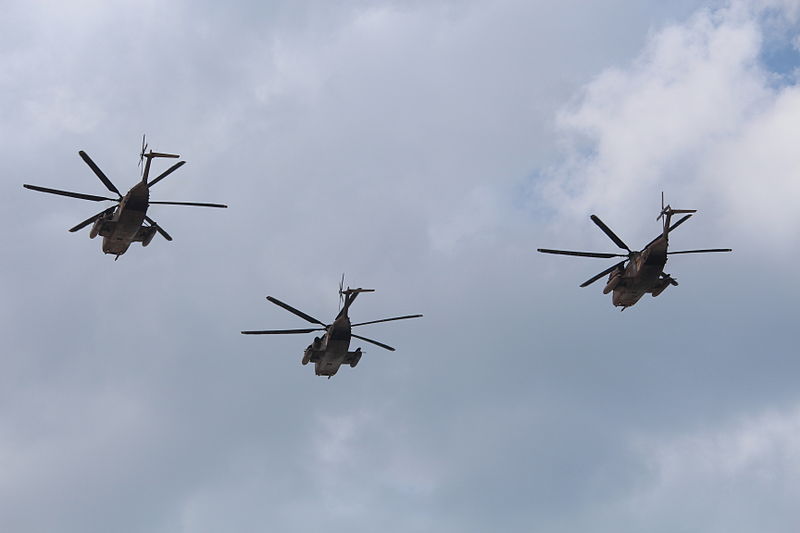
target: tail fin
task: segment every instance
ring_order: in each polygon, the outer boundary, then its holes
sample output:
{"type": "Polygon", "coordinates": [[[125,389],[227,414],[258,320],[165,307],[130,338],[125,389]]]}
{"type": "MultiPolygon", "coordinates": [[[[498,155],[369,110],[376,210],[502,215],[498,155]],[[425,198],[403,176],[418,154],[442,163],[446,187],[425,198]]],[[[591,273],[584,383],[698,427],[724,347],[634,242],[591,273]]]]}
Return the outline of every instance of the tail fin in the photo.
{"type": "Polygon", "coordinates": [[[178,158],[181,156],[177,154],[160,153],[151,151],[145,152],[147,145],[143,135],[142,151],[140,154],[140,166],[142,160],[146,160],[144,167],[142,178],[142,183],[147,183],[152,159],[155,158],[178,158]]]}
{"type": "Polygon", "coordinates": [[[695,213],[697,209],[674,209],[668,204],[664,206],[664,194],[662,190],[661,197],[661,211],[656,220],[663,220],[663,233],[665,237],[669,231],[671,219],[674,214],[695,213]]]}
{"type": "MultiPolygon", "coordinates": [[[[369,289],[359,288],[351,289],[348,285],[347,289],[342,289],[342,284],[340,286],[339,292],[340,296],[340,300],[343,296],[344,300],[343,305],[340,310],[338,316],[346,315],[350,307],[355,300],[358,295],[363,292],[374,292],[374,289],[369,289]]],[[[342,283],[343,285],[343,278],[342,279],[342,283]]]]}

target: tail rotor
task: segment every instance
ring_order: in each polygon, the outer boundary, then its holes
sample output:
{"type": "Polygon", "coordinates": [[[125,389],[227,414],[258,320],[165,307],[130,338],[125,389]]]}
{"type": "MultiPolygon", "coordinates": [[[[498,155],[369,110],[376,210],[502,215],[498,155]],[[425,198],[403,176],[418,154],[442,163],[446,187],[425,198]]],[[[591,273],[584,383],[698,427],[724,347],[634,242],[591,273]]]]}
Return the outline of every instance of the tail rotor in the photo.
{"type": "Polygon", "coordinates": [[[140,151],[138,167],[142,170],[142,165],[144,161],[146,151],[148,147],[145,134],[143,134],[142,141],[141,151],[140,151]]]}
{"type": "Polygon", "coordinates": [[[349,308],[360,293],[367,292],[374,292],[374,289],[370,289],[358,288],[352,289],[348,286],[345,290],[344,285],[344,275],[343,273],[340,283],[339,289],[340,303],[339,312],[337,317],[347,314],[349,308]]]}
{"type": "Polygon", "coordinates": [[[338,309],[340,312],[344,301],[344,279],[345,275],[343,272],[339,285],[339,309],[338,309]]]}
{"type": "Polygon", "coordinates": [[[664,202],[664,193],[662,190],[661,197],[661,210],[659,215],[656,219],[657,221],[663,219],[663,231],[665,235],[669,231],[671,218],[675,214],[691,214],[696,212],[698,210],[692,209],[673,209],[669,204],[665,205],[664,202]]]}

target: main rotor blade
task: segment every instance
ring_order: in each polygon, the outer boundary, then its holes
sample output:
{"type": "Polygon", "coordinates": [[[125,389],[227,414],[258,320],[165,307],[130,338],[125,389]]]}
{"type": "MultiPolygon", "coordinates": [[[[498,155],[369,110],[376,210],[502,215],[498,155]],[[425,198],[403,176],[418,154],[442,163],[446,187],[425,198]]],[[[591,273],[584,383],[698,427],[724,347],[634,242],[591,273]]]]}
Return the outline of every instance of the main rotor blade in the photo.
{"type": "Polygon", "coordinates": [[[351,327],[361,326],[364,325],[378,323],[398,320],[415,318],[422,317],[422,314],[418,314],[414,315],[409,315],[389,318],[371,321],[353,324],[351,324],[351,327]]]}
{"type": "Polygon", "coordinates": [[[104,216],[114,211],[117,206],[113,206],[109,208],[102,211],[80,223],[69,230],[71,232],[75,232],[85,227],[91,223],[104,216]]]}
{"type": "Polygon", "coordinates": [[[172,166],[168,169],[152,180],[148,184],[148,188],[151,187],[182,166],[187,162],[185,161],[180,161],[172,166]]]}
{"type": "Polygon", "coordinates": [[[308,333],[316,331],[322,331],[326,328],[307,328],[305,329],[299,329],[277,330],[259,330],[241,331],[242,334],[256,335],[267,334],[297,334],[308,333]]]}
{"type": "Polygon", "coordinates": [[[628,260],[624,260],[620,262],[605,270],[593,277],[581,284],[580,287],[585,287],[593,283],[604,276],[610,273],[614,270],[622,266],[628,260]]]}
{"type": "Polygon", "coordinates": [[[627,254],[600,253],[592,252],[570,251],[563,250],[541,249],[536,250],[543,253],[555,254],[584,257],[603,258],[624,257],[628,257],[627,254]]]}
{"type": "Polygon", "coordinates": [[[392,347],[377,341],[361,336],[353,334],[351,334],[351,336],[370,343],[374,344],[390,351],[394,351],[396,350],[392,347]]]}
{"type": "Polygon", "coordinates": [[[122,196],[118,189],[85,152],[81,150],[79,153],[80,156],[84,161],[93,171],[103,183],[111,192],[115,192],[118,196],[122,196]]]}
{"type": "Polygon", "coordinates": [[[687,220],[693,216],[690,214],[683,217],[676,222],[676,223],[672,224],[668,230],[669,233],[687,220]]]}
{"type": "Polygon", "coordinates": [[[145,219],[154,227],[156,228],[156,229],[166,240],[171,241],[173,240],[171,236],[152,219],[148,216],[145,215],[145,219]]]}
{"type": "Polygon", "coordinates": [[[630,248],[626,244],[604,223],[594,214],[590,216],[590,217],[593,222],[616,244],[621,248],[631,252],[630,248]]]}
{"type": "Polygon", "coordinates": [[[268,301],[269,301],[300,317],[309,322],[317,324],[327,328],[327,325],[315,318],[271,296],[267,296],[268,301]]]}
{"type": "Polygon", "coordinates": [[[172,202],[154,201],[150,201],[149,204],[170,205],[196,206],[202,207],[206,207],[227,208],[228,206],[223,204],[207,203],[183,202],[172,202]]]}
{"type": "Polygon", "coordinates": [[[698,250],[677,251],[667,252],[668,255],[681,254],[706,253],[721,252],[731,252],[733,249],[700,249],[698,250]]]}
{"type": "MultiPolygon", "coordinates": [[[[670,226],[670,227],[666,232],[669,233],[683,223],[689,219],[693,215],[689,214],[680,219],[676,222],[670,226]]],[[[643,249],[643,250],[653,244],[663,236],[659,235],[649,242],[643,249]]]]}
{"type": "Polygon", "coordinates": [[[27,189],[31,190],[59,195],[76,198],[93,201],[108,201],[119,202],[119,199],[117,199],[99,196],[54,189],[39,186],[24,184],[23,187],[27,189]]]}

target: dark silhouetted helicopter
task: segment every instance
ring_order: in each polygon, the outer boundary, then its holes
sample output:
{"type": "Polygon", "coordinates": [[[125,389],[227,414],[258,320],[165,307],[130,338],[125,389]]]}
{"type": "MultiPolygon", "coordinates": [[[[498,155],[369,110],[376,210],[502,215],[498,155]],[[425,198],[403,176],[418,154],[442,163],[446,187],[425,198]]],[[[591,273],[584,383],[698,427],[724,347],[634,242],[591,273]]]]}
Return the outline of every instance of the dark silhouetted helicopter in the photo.
{"type": "Polygon", "coordinates": [[[422,317],[421,314],[402,316],[352,324],[348,315],[349,308],[361,292],[374,292],[374,289],[364,289],[360,288],[343,290],[343,279],[339,289],[340,299],[343,299],[343,305],[332,324],[325,324],[319,320],[271,296],[266,296],[269,301],[313,324],[317,324],[322,327],[300,329],[243,331],[240,333],[250,335],[273,334],[299,334],[320,331],[326,332],[320,337],[315,337],[314,341],[305,349],[301,364],[315,363],[315,375],[331,377],[336,374],[341,364],[349,364],[352,368],[357,365],[362,355],[361,347],[353,351],[349,350],[352,337],[377,345],[387,350],[394,351],[394,348],[380,342],[351,333],[351,328],[364,325],[398,320],[422,317]]]}
{"type": "Polygon", "coordinates": [[[633,251],[607,226],[595,215],[591,215],[591,220],[619,247],[627,251],[627,254],[621,254],[541,249],[537,251],[544,253],[585,257],[602,258],[625,257],[625,259],[596,275],[579,286],[586,287],[606,275],[610,274],[603,293],[607,294],[613,291],[612,301],[614,306],[625,308],[632,306],[646,293],[650,293],[654,297],[659,296],[669,285],[678,286],[677,280],[663,271],[668,255],[721,252],[731,252],[731,249],[706,249],[668,252],[668,237],[670,232],[690,218],[697,210],[673,209],[668,205],[664,207],[664,198],[662,192],[662,210],[657,220],[663,220],[662,234],[655,238],[640,251],[633,251]],[[674,214],[686,214],[672,225],[671,220],[674,214]]]}
{"type": "Polygon", "coordinates": [[[146,214],[149,206],[154,204],[225,208],[227,205],[208,203],[149,201],[149,192],[151,187],[185,164],[185,161],[179,161],[152,180],[148,182],[152,158],[178,158],[179,155],[147,151],[147,145],[143,136],[140,163],[146,160],[141,181],[134,185],[123,198],[117,188],[84,151],[79,151],[80,156],[108,189],[119,197],[113,198],[60,190],[25,184],[25,188],[36,191],[93,201],[110,201],[116,204],[92,216],[69,230],[75,232],[93,223],[90,233],[90,239],[99,235],[103,237],[102,248],[104,253],[115,255],[115,260],[121,255],[125,253],[133,242],[141,242],[143,246],[148,246],[157,231],[170,242],[173,238],[160,226],[146,214]]]}

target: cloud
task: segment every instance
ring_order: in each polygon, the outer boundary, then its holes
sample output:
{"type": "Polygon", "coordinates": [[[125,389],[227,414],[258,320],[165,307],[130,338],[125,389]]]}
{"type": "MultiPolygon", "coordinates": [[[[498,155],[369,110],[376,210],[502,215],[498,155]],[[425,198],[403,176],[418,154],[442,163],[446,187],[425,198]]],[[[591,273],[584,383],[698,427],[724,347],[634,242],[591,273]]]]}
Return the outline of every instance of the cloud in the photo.
{"type": "Polygon", "coordinates": [[[704,224],[715,228],[719,235],[773,249],[792,237],[800,221],[796,210],[785,199],[800,193],[795,175],[800,156],[791,146],[790,124],[798,112],[798,87],[793,84],[773,84],[774,77],[761,60],[762,49],[769,38],[766,19],[779,9],[784,27],[791,26],[797,3],[775,4],[732,3],[722,8],[698,10],[686,23],[673,24],[654,34],[645,49],[628,67],[606,69],[598,75],[560,115],[559,124],[567,147],[565,164],[556,167],[547,186],[540,190],[570,218],[601,210],[613,213],[620,226],[630,226],[658,211],[658,192],[663,190],[674,206],[697,208],[714,218],[704,224]]]}
{"type": "Polygon", "coordinates": [[[674,531],[677,526],[693,530],[744,532],[754,528],[770,531],[795,531],[800,523],[795,517],[794,506],[800,494],[800,432],[800,408],[796,406],[743,417],[727,424],[703,428],[687,434],[663,437],[647,436],[635,442],[634,446],[648,470],[648,475],[636,492],[617,509],[624,517],[620,521],[631,523],[630,530],[638,530],[639,525],[653,531],[674,531]]]}
{"type": "MultiPolygon", "coordinates": [[[[545,205],[551,215],[548,239],[589,240],[585,249],[613,247],[585,218],[596,212],[632,246],[648,241],[657,226],[648,224],[658,212],[660,190],[674,207],[699,208],[698,216],[673,236],[673,247],[733,246],[734,252],[721,267],[711,259],[697,271],[704,280],[690,289],[680,286],[682,305],[669,298],[658,301],[663,328],[651,328],[631,318],[607,323],[627,349],[657,363],[660,378],[642,386],[639,393],[658,423],[621,422],[619,447],[631,433],[639,435],[633,453],[606,459],[613,475],[603,484],[610,492],[581,507],[582,517],[559,524],[565,532],[575,530],[577,523],[596,530],[637,531],[701,530],[706,531],[792,531],[798,527],[791,509],[798,489],[791,480],[798,468],[796,395],[779,385],[772,371],[794,365],[787,357],[792,343],[783,331],[784,316],[794,316],[794,266],[800,257],[794,245],[800,222],[794,199],[800,197],[800,157],[792,130],[800,114],[797,79],[785,75],[784,65],[768,64],[764,51],[791,43],[797,33],[797,2],[765,3],[731,2],[719,7],[701,9],[687,19],[654,32],[641,53],[627,65],[605,68],[558,114],[563,160],[541,172],[547,177],[534,186],[534,206],[545,205]],[[769,282],[755,282],[756,271],[765,273],[769,282]],[[711,395],[736,403],[722,406],[711,395]],[[700,379],[687,378],[693,372],[703,373],[700,379]],[[691,431],[699,425],[708,426],[705,431],[691,431]],[[613,472],[629,474],[617,480],[613,472]],[[777,386],[769,394],[767,382],[777,386]]],[[[633,380],[643,380],[642,367],[621,369],[633,380]]],[[[677,260],[670,260],[670,268],[686,268],[677,260]]]]}
{"type": "Polygon", "coordinates": [[[632,494],[653,494],[648,512],[634,517],[647,530],[672,508],[668,495],[690,481],[688,466],[667,467],[686,453],[681,438],[699,425],[797,404],[793,342],[796,287],[783,276],[792,264],[740,252],[768,268],[730,260],[723,269],[680,269],[681,287],[621,315],[601,296],[575,286],[601,268],[539,256],[533,249],[590,232],[586,216],[594,210],[633,242],[650,240],[662,188],[673,205],[701,209],[694,232],[681,232],[681,242],[750,248],[792,233],[794,87],[791,76],[770,71],[761,52],[772,39],[791,44],[790,7],[749,8],[745,3],[710,9],[702,2],[503,2],[270,2],[254,4],[175,3],[166,13],[156,3],[85,4],[86,11],[18,3],[1,21],[0,85],[12,105],[3,105],[3,244],[3,371],[0,375],[0,461],[4,461],[0,528],[17,531],[217,531],[221,530],[442,531],[618,529],[632,494]],[[232,207],[215,212],[154,206],[152,214],[176,239],[133,250],[117,262],[101,255],[98,242],[65,230],[93,212],[94,205],[22,191],[21,182],[99,193],[102,186],[74,153],[85,148],[122,190],[134,181],[141,132],[155,149],[180,152],[190,163],[158,186],[158,200],[220,201],[232,207]],[[421,311],[423,320],[365,327],[365,334],[399,348],[394,354],[370,348],[359,366],[326,381],[298,363],[308,337],[244,338],[240,329],[299,326],[299,319],[265,301],[270,293],[323,320],[337,312],[336,285],[343,270],[352,283],[377,288],[352,309],[357,321],[421,311]],[[768,169],[769,188],[745,181],[743,175],[768,169]],[[653,441],[670,444],[652,457],[653,441]]]}

